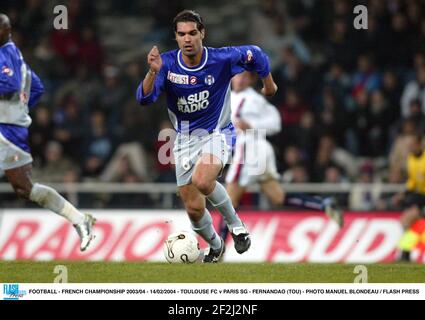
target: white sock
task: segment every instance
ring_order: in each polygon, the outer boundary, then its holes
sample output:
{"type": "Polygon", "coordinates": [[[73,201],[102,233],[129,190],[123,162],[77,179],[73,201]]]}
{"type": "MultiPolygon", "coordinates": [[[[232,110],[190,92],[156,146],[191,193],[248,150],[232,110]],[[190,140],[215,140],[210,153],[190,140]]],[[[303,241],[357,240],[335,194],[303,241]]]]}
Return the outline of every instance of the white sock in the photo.
{"type": "Polygon", "coordinates": [[[48,209],[61,216],[65,218],[73,224],[80,224],[84,222],[84,215],[77,210],[73,205],[66,200],[55,190],[47,186],[39,184],[34,184],[30,194],[30,199],[38,204],[44,208],[48,209]]]}
{"type": "Polygon", "coordinates": [[[233,207],[231,200],[225,188],[217,181],[214,190],[211,194],[206,197],[210,202],[221,214],[225,220],[230,230],[234,228],[244,226],[233,207]]]}
{"type": "Polygon", "coordinates": [[[202,237],[210,246],[213,250],[218,250],[221,246],[221,241],[219,236],[215,230],[212,224],[212,218],[208,210],[206,208],[203,217],[197,222],[191,221],[192,225],[192,229],[202,237]]]}

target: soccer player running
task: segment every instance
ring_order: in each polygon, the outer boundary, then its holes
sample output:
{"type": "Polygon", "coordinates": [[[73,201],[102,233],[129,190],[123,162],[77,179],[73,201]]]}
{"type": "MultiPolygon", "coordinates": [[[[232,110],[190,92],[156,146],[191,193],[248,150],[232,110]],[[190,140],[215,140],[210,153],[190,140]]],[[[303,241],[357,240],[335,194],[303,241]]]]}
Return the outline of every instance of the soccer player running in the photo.
{"type": "Polygon", "coordinates": [[[209,253],[204,256],[203,263],[216,263],[222,259],[225,249],[224,241],[219,236],[213,226],[211,216],[206,207],[206,198],[222,214],[233,237],[236,251],[241,254],[249,249],[251,242],[249,232],[237,214],[225,189],[217,180],[229,158],[235,141],[235,131],[231,121],[230,92],[230,81],[233,76],[246,70],[256,72],[262,80],[264,86],[261,93],[271,97],[278,89],[271,76],[268,58],[262,50],[256,46],[249,46],[214,48],[202,46],[205,35],[205,28],[201,16],[194,11],[184,10],[175,17],[173,22],[176,39],[179,49],[160,54],[158,49],[155,45],[148,54],[147,61],[150,69],[137,91],[137,99],[143,105],[153,103],[164,90],[167,94],[169,115],[174,127],[178,133],[173,151],[176,164],[176,175],[179,192],[191,221],[192,227],[210,246],[209,253]]]}
{"type": "MultiPolygon", "coordinates": [[[[282,205],[295,206],[310,210],[322,210],[342,228],[343,222],[343,213],[338,208],[334,198],[323,198],[302,194],[286,195],[279,182],[279,175],[276,168],[275,155],[272,145],[267,141],[266,136],[275,134],[281,131],[281,118],[276,108],[272,105],[261,95],[255,91],[252,87],[255,82],[255,75],[249,72],[244,72],[234,76],[231,82],[232,86],[231,98],[232,114],[232,122],[237,130],[237,137],[234,156],[226,176],[226,188],[235,209],[239,206],[240,199],[250,185],[259,184],[263,192],[273,205],[282,205]],[[265,130],[266,135],[258,134],[260,130],[265,130]],[[262,168],[258,165],[260,160],[263,164],[262,168]]],[[[223,220],[221,226],[221,235],[224,241],[229,233],[223,220]]]]}
{"type": "Polygon", "coordinates": [[[43,207],[52,211],[65,218],[73,224],[80,238],[80,251],[85,251],[93,238],[92,227],[95,220],[91,215],[80,213],[76,208],[50,187],[40,184],[33,184],[31,180],[32,159],[28,142],[28,128],[32,122],[29,113],[29,109],[35,106],[43,93],[44,88],[39,78],[24,61],[20,51],[11,40],[11,26],[9,18],[5,14],[0,14],[0,147],[0,169],[4,170],[6,176],[18,196],[36,203],[43,207]]]}

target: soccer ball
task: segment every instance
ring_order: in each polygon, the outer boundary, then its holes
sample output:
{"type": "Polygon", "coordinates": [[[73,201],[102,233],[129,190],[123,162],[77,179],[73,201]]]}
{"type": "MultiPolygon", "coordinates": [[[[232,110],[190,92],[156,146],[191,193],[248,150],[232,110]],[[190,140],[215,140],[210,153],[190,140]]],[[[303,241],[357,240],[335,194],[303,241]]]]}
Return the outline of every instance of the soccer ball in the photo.
{"type": "Polygon", "coordinates": [[[200,248],[199,243],[196,237],[191,233],[184,231],[179,231],[181,232],[174,233],[168,236],[164,243],[163,247],[163,251],[166,259],[169,263],[193,263],[199,258],[200,254],[200,248]]]}

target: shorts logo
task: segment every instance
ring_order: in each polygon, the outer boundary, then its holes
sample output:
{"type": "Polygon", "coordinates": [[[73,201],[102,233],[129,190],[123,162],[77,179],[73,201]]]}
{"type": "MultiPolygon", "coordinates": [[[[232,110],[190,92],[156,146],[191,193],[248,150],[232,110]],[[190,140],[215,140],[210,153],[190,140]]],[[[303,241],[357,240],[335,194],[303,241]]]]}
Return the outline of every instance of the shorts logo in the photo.
{"type": "Polygon", "coordinates": [[[168,71],[167,78],[170,82],[178,84],[189,84],[189,76],[187,75],[178,74],[168,71]]]}
{"type": "Polygon", "coordinates": [[[13,70],[6,66],[3,66],[2,70],[2,74],[5,74],[11,77],[12,77],[14,73],[13,70]]]}
{"type": "Polygon", "coordinates": [[[205,84],[210,85],[214,84],[215,80],[213,76],[211,75],[209,75],[205,77],[205,84]]]}
{"type": "Polygon", "coordinates": [[[197,83],[197,78],[195,76],[191,76],[190,79],[190,84],[192,85],[196,85],[197,83]]]}

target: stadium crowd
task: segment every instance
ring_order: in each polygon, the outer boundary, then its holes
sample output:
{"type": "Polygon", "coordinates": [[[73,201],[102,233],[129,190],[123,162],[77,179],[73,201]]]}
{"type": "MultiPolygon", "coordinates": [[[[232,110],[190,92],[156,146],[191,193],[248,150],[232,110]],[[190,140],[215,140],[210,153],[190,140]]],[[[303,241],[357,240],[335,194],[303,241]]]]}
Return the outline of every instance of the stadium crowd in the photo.
{"type": "MultiPolygon", "coordinates": [[[[247,21],[250,27],[236,43],[210,43],[207,38],[216,31],[209,24],[209,13],[215,10],[214,6],[202,6],[198,10],[204,18],[207,28],[206,44],[217,46],[237,45],[249,43],[259,45],[269,54],[274,77],[280,89],[271,102],[277,107],[282,118],[283,129],[281,133],[270,138],[276,150],[278,166],[284,182],[326,182],[330,183],[355,182],[376,182],[403,183],[406,176],[405,168],[408,142],[412,135],[425,130],[425,0],[370,0],[366,1],[324,0],[285,1],[273,0],[235,0],[234,7],[249,1],[256,9],[233,18],[247,21]],[[364,3],[368,9],[368,30],[358,30],[353,27],[353,6],[364,3]]],[[[175,182],[173,166],[160,164],[156,158],[159,148],[158,131],[170,127],[164,99],[147,109],[136,104],[135,91],[146,71],[146,50],[124,62],[114,58],[107,48],[109,33],[102,31],[99,21],[106,11],[111,17],[153,17],[154,23],[144,30],[142,42],[156,44],[164,51],[175,48],[171,26],[172,16],[185,7],[197,9],[197,2],[182,1],[171,5],[164,1],[97,1],[67,0],[69,30],[53,29],[53,8],[57,1],[31,0],[2,0],[1,10],[10,16],[14,31],[13,40],[22,51],[27,63],[38,73],[47,88],[42,101],[31,113],[33,119],[30,134],[35,176],[39,182],[71,182],[96,181],[130,183],[135,182],[175,182]]],[[[360,210],[389,207],[380,195],[353,190],[352,195],[340,197],[341,203],[360,210]]],[[[148,196],[134,200],[129,196],[104,196],[99,199],[100,206],[134,202],[135,206],[155,202],[148,196]]]]}

